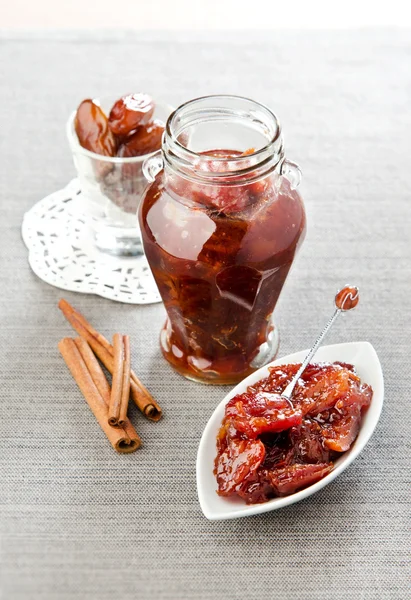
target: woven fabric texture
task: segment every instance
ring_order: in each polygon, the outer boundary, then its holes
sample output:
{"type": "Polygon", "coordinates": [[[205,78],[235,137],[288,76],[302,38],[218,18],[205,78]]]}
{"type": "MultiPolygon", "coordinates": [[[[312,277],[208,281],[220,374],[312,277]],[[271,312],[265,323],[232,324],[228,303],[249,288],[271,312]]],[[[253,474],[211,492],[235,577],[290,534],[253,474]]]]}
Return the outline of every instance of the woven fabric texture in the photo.
{"type": "Polygon", "coordinates": [[[0,322],[0,524],[1,552],[0,597],[5,600],[239,600],[381,600],[409,598],[410,335],[411,221],[410,143],[411,135],[411,33],[406,31],[324,32],[222,34],[44,33],[35,35],[2,33],[0,37],[1,108],[0,115],[0,322]],[[165,313],[161,305],[131,307],[90,295],[64,294],[104,334],[123,331],[131,335],[134,368],[164,409],[164,419],[156,424],[147,422],[132,408],[132,418],[145,444],[135,455],[116,456],[95,422],[57,351],[57,342],[71,331],[56,306],[62,293],[39,280],[30,272],[20,230],[23,213],[42,197],[64,186],[75,174],[65,136],[65,119],[83,97],[142,90],[176,105],[194,97],[211,93],[241,94],[267,103],[280,117],[285,135],[287,156],[301,165],[304,175],[301,190],[307,205],[308,234],[278,306],[282,355],[309,346],[329,316],[335,289],[349,281],[361,287],[361,308],[334,327],[328,341],[369,340],[376,348],[384,369],[387,396],[379,426],[364,452],[336,481],[308,500],[271,514],[227,522],[207,522],[200,510],[196,495],[195,462],[199,437],[212,411],[228,389],[198,385],[175,374],[159,355],[158,335],[165,313]]]}

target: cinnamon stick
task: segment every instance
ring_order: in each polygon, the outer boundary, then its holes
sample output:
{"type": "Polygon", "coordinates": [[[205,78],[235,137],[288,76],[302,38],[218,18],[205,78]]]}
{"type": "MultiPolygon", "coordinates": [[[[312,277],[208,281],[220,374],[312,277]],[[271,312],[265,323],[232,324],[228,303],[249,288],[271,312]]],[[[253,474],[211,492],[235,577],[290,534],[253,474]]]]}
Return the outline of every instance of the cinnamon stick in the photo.
{"type": "MultiPolygon", "coordinates": [[[[92,350],[87,342],[83,338],[79,337],[74,340],[77,347],[84,360],[92,378],[108,409],[110,401],[111,391],[110,386],[103,371],[92,350]]],[[[141,441],[134,427],[126,416],[125,421],[122,426],[125,431],[131,439],[138,441],[138,445],[141,445],[141,441]]]]}
{"type": "MultiPolygon", "coordinates": [[[[112,374],[113,370],[113,347],[108,340],[91,326],[82,314],[77,311],[65,300],[61,299],[58,305],[65,317],[79,334],[82,337],[88,342],[95,353],[110,373],[112,374]]],[[[160,407],[136,375],[133,370],[130,370],[130,386],[131,396],[136,405],[143,414],[151,420],[158,421],[162,416],[162,411],[160,407]]]]}
{"type": "Polygon", "coordinates": [[[123,336],[117,332],[113,337],[113,348],[114,352],[113,359],[112,384],[108,417],[109,423],[114,426],[119,424],[120,407],[123,396],[123,379],[125,363],[125,357],[123,336]]]}
{"type": "MultiPolygon", "coordinates": [[[[105,434],[115,450],[120,453],[130,453],[135,451],[140,446],[141,442],[140,438],[131,425],[126,428],[115,428],[109,425],[107,417],[108,413],[108,406],[103,396],[100,392],[88,368],[84,358],[82,352],[87,352],[81,343],[78,345],[72,338],[64,338],[59,342],[58,347],[68,367],[94,415],[105,434]]],[[[94,364],[91,372],[95,373],[96,368],[94,364]]],[[[89,355],[88,360],[91,360],[89,355]]]]}
{"type": "Polygon", "coordinates": [[[111,391],[110,386],[104,373],[101,367],[89,345],[83,338],[79,337],[74,339],[74,341],[98,390],[104,401],[107,406],[109,405],[111,391]]]}
{"type": "Polygon", "coordinates": [[[118,423],[121,427],[127,418],[127,413],[130,394],[130,368],[131,364],[130,347],[130,341],[128,335],[123,335],[124,359],[123,372],[122,389],[122,393],[121,397],[118,423]]]}

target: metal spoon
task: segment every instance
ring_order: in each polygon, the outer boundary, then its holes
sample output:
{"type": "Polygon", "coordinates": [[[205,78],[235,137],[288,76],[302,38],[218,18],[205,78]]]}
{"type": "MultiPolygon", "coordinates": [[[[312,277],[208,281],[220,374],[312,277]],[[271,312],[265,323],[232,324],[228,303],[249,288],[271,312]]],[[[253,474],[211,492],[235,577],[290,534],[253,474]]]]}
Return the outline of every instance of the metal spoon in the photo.
{"type": "Polygon", "coordinates": [[[335,295],[335,304],[336,308],[334,313],[315,342],[302,363],[300,368],[296,374],[281,394],[280,396],[291,403],[291,396],[298,381],[313,357],[333,324],[341,313],[349,311],[357,306],[359,299],[359,291],[357,287],[349,286],[345,286],[335,295]]]}

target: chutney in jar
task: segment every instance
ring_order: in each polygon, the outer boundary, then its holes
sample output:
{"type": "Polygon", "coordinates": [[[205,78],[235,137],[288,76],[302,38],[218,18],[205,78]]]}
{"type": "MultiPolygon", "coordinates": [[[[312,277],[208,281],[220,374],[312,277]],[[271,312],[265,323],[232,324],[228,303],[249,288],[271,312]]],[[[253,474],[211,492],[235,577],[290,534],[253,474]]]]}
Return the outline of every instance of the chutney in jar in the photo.
{"type": "Polygon", "coordinates": [[[167,319],[160,338],[163,355],[178,372],[191,379],[211,383],[235,383],[273,358],[277,352],[278,338],[273,313],[298,248],[304,237],[306,223],[304,207],[300,195],[274,165],[267,171],[262,168],[258,148],[203,148],[198,152],[190,152],[188,168],[186,160],[178,169],[174,152],[148,188],[140,206],[140,224],[145,253],[167,311],[167,319]]]}

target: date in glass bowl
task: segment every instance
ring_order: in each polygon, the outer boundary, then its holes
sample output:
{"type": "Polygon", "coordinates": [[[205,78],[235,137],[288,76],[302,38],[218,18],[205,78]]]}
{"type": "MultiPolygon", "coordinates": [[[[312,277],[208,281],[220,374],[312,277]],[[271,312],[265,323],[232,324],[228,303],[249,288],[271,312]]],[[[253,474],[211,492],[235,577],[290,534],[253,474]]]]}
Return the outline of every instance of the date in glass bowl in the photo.
{"type": "MultiPolygon", "coordinates": [[[[81,146],[75,128],[76,111],[73,111],[67,122],[66,131],[81,189],[81,208],[89,223],[90,233],[97,248],[104,252],[119,256],[135,256],[143,254],[140,232],[136,215],[139,203],[147,183],[142,170],[143,162],[156,152],[131,157],[105,156],[88,150],[81,146]]],[[[166,103],[156,102],[153,118],[165,124],[173,108],[166,103]]],[[[118,96],[92,100],[102,108],[107,116],[118,96]]]]}

